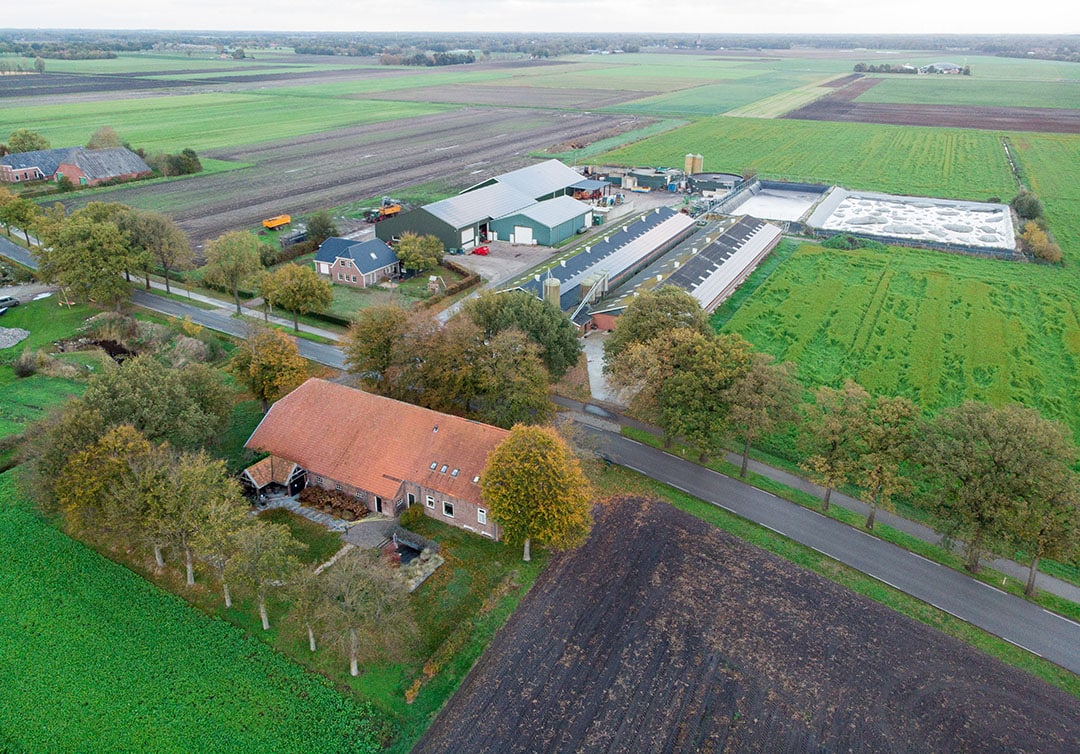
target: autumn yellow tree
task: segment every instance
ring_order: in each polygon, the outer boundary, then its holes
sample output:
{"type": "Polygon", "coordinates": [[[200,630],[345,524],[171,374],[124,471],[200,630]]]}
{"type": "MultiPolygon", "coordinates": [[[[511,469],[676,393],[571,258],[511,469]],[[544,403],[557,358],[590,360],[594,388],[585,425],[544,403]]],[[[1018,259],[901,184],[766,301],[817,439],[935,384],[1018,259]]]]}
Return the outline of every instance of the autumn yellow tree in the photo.
{"type": "Polygon", "coordinates": [[[531,542],[535,540],[557,550],[571,549],[584,543],[593,524],[590,510],[591,488],[575,455],[554,428],[519,425],[512,428],[508,437],[489,453],[486,469],[480,479],[482,496],[506,541],[523,545],[523,561],[531,559],[531,542]]]}
{"type": "Polygon", "coordinates": [[[772,355],[757,352],[752,354],[749,366],[734,381],[730,387],[723,391],[723,396],[729,405],[728,412],[728,421],[731,427],[739,431],[743,438],[743,447],[740,478],[746,478],[750,446],[757,439],[795,418],[795,409],[799,400],[801,389],[796,379],[796,366],[791,362],[776,364],[772,355]]]}
{"type": "Polygon", "coordinates": [[[270,273],[260,287],[264,292],[264,296],[271,305],[287,310],[291,312],[295,331],[299,331],[298,322],[299,315],[322,310],[328,307],[333,299],[333,291],[330,283],[317,275],[312,267],[287,264],[270,273]]]}
{"type": "Polygon", "coordinates": [[[822,510],[828,511],[832,492],[851,480],[854,472],[858,440],[869,413],[870,396],[862,386],[849,379],[840,390],[824,386],[817,389],[814,401],[803,406],[804,418],[798,440],[805,454],[802,468],[810,473],[815,482],[825,488],[822,510]]]}
{"type": "Polygon", "coordinates": [[[302,384],[308,377],[307,362],[300,356],[296,344],[286,335],[276,330],[259,327],[253,327],[244,345],[236,349],[227,370],[260,401],[265,413],[269,408],[269,404],[302,384]]]}

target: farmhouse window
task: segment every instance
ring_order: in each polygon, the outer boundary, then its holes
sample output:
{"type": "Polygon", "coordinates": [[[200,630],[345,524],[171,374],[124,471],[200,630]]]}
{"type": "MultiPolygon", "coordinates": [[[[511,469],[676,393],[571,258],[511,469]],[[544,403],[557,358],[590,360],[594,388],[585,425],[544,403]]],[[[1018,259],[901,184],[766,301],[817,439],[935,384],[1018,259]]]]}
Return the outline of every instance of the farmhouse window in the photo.
{"type": "Polygon", "coordinates": [[[411,493],[407,493],[407,497],[408,505],[410,506],[415,503],[415,496],[414,494],[410,492],[411,493]]]}
{"type": "Polygon", "coordinates": [[[356,276],[354,275],[352,275],[350,276],[351,280],[349,280],[353,283],[357,282],[356,281],[356,276]]]}
{"type": "Polygon", "coordinates": [[[343,485],[340,483],[335,483],[335,490],[339,491],[343,491],[343,485]]]}
{"type": "Polygon", "coordinates": [[[443,513],[445,517],[454,518],[454,504],[448,501],[443,501],[443,513]]]}
{"type": "Polygon", "coordinates": [[[365,494],[361,491],[355,491],[354,495],[356,499],[363,500],[365,494]]]}
{"type": "Polygon", "coordinates": [[[321,485],[323,483],[323,479],[321,476],[317,476],[315,477],[316,483],[321,485]]]}
{"type": "Polygon", "coordinates": [[[479,524],[483,525],[487,525],[487,513],[486,509],[482,508],[477,508],[477,520],[479,524]]]}
{"type": "Polygon", "coordinates": [[[426,498],[426,507],[430,509],[435,509],[435,501],[432,495],[427,495],[426,498]]]}

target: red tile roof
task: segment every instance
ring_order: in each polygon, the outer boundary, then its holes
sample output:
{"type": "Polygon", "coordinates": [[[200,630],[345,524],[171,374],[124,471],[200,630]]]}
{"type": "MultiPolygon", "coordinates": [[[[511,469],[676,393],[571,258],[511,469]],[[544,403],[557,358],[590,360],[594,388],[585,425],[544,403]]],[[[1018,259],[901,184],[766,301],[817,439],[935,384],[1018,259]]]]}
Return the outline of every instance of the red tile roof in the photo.
{"type": "Polygon", "coordinates": [[[273,481],[283,486],[287,485],[296,466],[294,462],[272,455],[270,455],[244,470],[259,491],[273,481]]]}
{"type": "Polygon", "coordinates": [[[295,462],[312,473],[372,492],[386,498],[395,498],[402,481],[417,483],[456,498],[481,504],[479,485],[473,481],[483,471],[488,453],[509,434],[506,430],[313,378],[275,403],[245,445],[295,462]]]}

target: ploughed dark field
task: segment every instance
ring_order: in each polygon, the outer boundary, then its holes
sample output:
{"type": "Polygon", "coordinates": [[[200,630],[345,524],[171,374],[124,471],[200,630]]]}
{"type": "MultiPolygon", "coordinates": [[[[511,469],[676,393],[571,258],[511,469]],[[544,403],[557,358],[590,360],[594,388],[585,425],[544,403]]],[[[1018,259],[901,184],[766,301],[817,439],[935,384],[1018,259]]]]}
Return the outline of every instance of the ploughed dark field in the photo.
{"type": "Polygon", "coordinates": [[[1080,700],[945,635],[725,533],[662,502],[628,498],[599,508],[593,536],[582,549],[555,559],[414,750],[414,754],[457,752],[1062,752],[1080,752],[1080,700]]]}

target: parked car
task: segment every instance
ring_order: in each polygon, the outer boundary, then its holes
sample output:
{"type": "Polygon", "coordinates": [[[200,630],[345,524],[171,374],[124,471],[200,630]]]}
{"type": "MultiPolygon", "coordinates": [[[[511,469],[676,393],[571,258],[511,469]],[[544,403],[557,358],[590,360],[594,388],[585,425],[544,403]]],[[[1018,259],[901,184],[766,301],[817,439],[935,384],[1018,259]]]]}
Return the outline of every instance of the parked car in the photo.
{"type": "Polygon", "coordinates": [[[0,297],[0,308],[8,308],[19,305],[20,301],[16,298],[9,296],[0,297]]]}
{"type": "Polygon", "coordinates": [[[474,248],[471,253],[476,255],[485,256],[489,254],[491,249],[486,245],[482,245],[474,248]]]}

